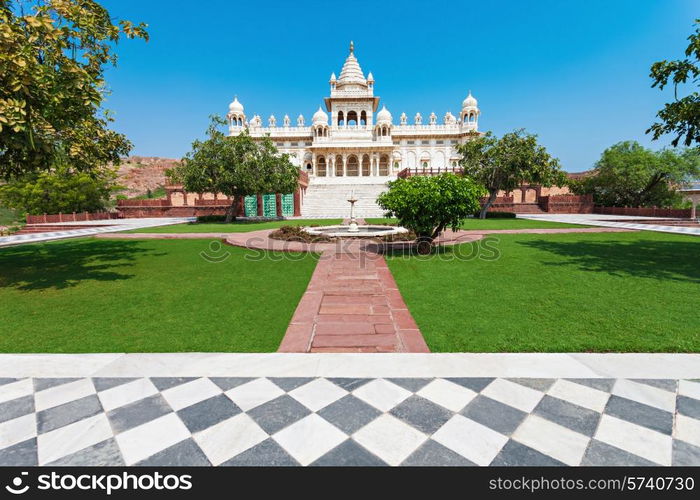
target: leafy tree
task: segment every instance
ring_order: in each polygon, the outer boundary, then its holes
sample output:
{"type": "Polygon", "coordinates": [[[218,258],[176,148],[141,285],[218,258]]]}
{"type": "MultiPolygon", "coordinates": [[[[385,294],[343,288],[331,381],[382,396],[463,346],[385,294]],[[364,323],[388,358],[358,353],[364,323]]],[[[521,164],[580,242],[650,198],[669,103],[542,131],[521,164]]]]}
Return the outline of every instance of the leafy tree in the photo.
{"type": "Polygon", "coordinates": [[[428,253],[434,239],[446,228],[457,230],[464,219],[473,214],[480,206],[479,199],[486,194],[484,189],[469,178],[458,176],[451,173],[444,173],[437,176],[416,176],[405,179],[398,179],[389,183],[389,190],[381,194],[377,199],[377,203],[385,210],[388,217],[396,217],[400,225],[415,232],[419,241],[418,249],[419,253],[428,253]],[[425,241],[430,245],[420,245],[425,241]]]}
{"type": "Polygon", "coordinates": [[[571,181],[570,188],[577,194],[593,194],[595,203],[606,206],[652,206],[665,207],[677,205],[681,197],[676,191],[677,187],[700,175],[700,154],[697,148],[683,150],[667,149],[655,152],[642,146],[634,141],[625,141],[614,145],[604,151],[590,175],[578,181],[571,181]]]}
{"type": "Polygon", "coordinates": [[[291,193],[298,187],[299,169],[292,164],[287,154],[279,154],[269,137],[254,141],[246,131],[237,136],[226,136],[219,128],[227,123],[221,117],[212,116],[206,139],[193,141],[192,149],[183,159],[182,163],[167,173],[174,182],[181,182],[186,190],[198,193],[222,193],[232,198],[233,202],[226,216],[226,222],[233,220],[238,201],[241,197],[263,193],[291,193]]]}
{"type": "Polygon", "coordinates": [[[675,148],[682,139],[685,146],[689,146],[694,143],[700,145],[700,94],[697,90],[679,98],[679,87],[688,83],[696,87],[700,81],[700,19],[695,19],[696,30],[688,37],[689,43],[685,51],[685,58],[672,61],[665,60],[653,63],[650,76],[653,80],[652,87],[658,87],[661,91],[669,84],[673,84],[674,94],[674,101],[666,104],[663,109],[658,112],[657,116],[661,121],[653,124],[646,132],[653,132],[653,138],[657,139],[666,134],[675,134],[675,138],[671,142],[675,148]]]}
{"type": "Polygon", "coordinates": [[[91,0],[0,0],[0,178],[21,177],[28,173],[50,170],[58,165],[69,165],[77,172],[85,172],[101,168],[110,163],[118,164],[120,156],[126,155],[132,146],[126,137],[107,128],[112,119],[102,105],[106,92],[104,74],[105,66],[117,64],[113,46],[123,37],[147,39],[146,25],[123,20],[114,22],[105,8],[91,0]]]}
{"type": "Polygon", "coordinates": [[[456,148],[462,156],[460,162],[464,175],[472,178],[477,182],[485,186],[489,195],[488,199],[481,209],[480,218],[485,218],[489,208],[496,199],[499,191],[510,192],[525,183],[531,183],[548,186],[565,184],[565,175],[560,168],[559,161],[548,154],[545,148],[537,143],[537,136],[520,129],[504,135],[499,140],[489,132],[482,136],[476,134],[465,143],[456,148]]]}
{"type": "Polygon", "coordinates": [[[91,212],[105,210],[108,205],[111,195],[120,188],[115,183],[117,176],[116,169],[102,169],[98,172],[83,172],[75,171],[66,167],[61,167],[53,170],[29,173],[19,178],[15,178],[6,184],[0,186],[0,200],[3,205],[13,208],[22,213],[35,214],[52,213],[91,212]]]}

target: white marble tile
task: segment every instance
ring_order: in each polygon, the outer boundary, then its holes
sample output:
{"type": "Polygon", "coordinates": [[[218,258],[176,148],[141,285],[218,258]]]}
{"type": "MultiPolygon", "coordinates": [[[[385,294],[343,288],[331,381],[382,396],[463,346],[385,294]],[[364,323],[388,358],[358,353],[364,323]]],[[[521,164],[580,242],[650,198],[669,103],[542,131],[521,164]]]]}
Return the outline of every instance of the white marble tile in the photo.
{"type": "Polygon", "coordinates": [[[700,400],[700,382],[694,382],[687,380],[679,380],[679,394],[688,397],[700,400]]]}
{"type": "Polygon", "coordinates": [[[675,412],[676,394],[651,386],[624,379],[618,379],[613,388],[612,393],[616,395],[670,412],[675,412]]]}
{"type": "Polygon", "coordinates": [[[176,414],[171,413],[126,431],[115,436],[125,461],[126,465],[132,465],[190,437],[190,433],[183,423],[176,414]]]}
{"type": "Polygon", "coordinates": [[[583,385],[562,379],[558,379],[550,388],[547,392],[550,395],[577,405],[586,408],[599,412],[603,411],[611,394],[583,385]]]}
{"type": "Polygon", "coordinates": [[[19,443],[37,436],[37,432],[36,415],[32,413],[27,415],[0,423],[0,450],[19,443]]]}
{"type": "Polygon", "coordinates": [[[304,405],[312,411],[317,411],[345,396],[348,392],[335,384],[325,379],[317,379],[309,383],[303,385],[289,392],[289,395],[304,405]]]}
{"type": "Polygon", "coordinates": [[[529,413],[535,408],[544,395],[544,393],[504,379],[497,379],[483,390],[482,394],[490,398],[529,413]]]}
{"type": "Polygon", "coordinates": [[[396,466],[402,462],[427,440],[427,436],[419,431],[391,415],[385,414],[376,419],[356,432],[352,437],[356,441],[390,465],[396,466]]]}
{"type": "Polygon", "coordinates": [[[661,465],[671,466],[672,452],[672,437],[632,423],[607,415],[603,415],[600,422],[594,438],[601,441],[661,465]]]}
{"type": "Polygon", "coordinates": [[[178,385],[169,389],[162,391],[161,394],[175,411],[182,409],[214,396],[222,393],[221,389],[207,378],[200,378],[193,381],[178,385]]]}
{"type": "Polygon", "coordinates": [[[429,383],[416,393],[418,395],[427,399],[452,411],[457,412],[463,409],[471,400],[477,396],[476,392],[451,382],[443,379],[436,379],[429,383]]]}
{"type": "Polygon", "coordinates": [[[90,379],[80,379],[73,382],[63,384],[35,393],[35,399],[36,411],[40,411],[79,399],[96,393],[96,389],[90,379]]]}
{"type": "Polygon", "coordinates": [[[216,466],[267,439],[268,435],[245,413],[241,413],[233,417],[223,421],[194,435],[195,440],[212,464],[216,466]]]}
{"type": "Polygon", "coordinates": [[[409,397],[412,393],[401,387],[386,380],[378,379],[365,384],[353,391],[353,395],[384,412],[389,410],[409,397]]]}
{"type": "Polygon", "coordinates": [[[286,393],[268,379],[260,378],[236,387],[224,393],[245,412],[278,397],[286,393]]]}
{"type": "Polygon", "coordinates": [[[39,465],[44,465],[58,459],[99,443],[112,437],[112,430],[106,415],[102,413],[38,436],[38,455],[39,465]]]}
{"type": "Polygon", "coordinates": [[[120,358],[123,354],[103,353],[105,354],[0,354],[0,377],[90,377],[97,371],[120,358]]]}
{"type": "Polygon", "coordinates": [[[433,435],[432,439],[466,458],[475,464],[484,466],[489,465],[508,441],[507,437],[495,431],[461,415],[455,415],[433,435]]]}
{"type": "Polygon", "coordinates": [[[606,377],[700,379],[700,354],[632,353],[442,353],[361,354],[341,353],[336,354],[282,353],[112,353],[102,354],[0,354],[0,377],[90,377],[144,377],[167,376],[179,377],[226,376],[375,377],[510,377],[585,378],[601,376],[606,377]]]}
{"type": "Polygon", "coordinates": [[[674,431],[674,437],[681,440],[694,445],[700,447],[700,420],[695,419],[681,414],[677,414],[674,431]]]}
{"type": "Polygon", "coordinates": [[[273,435],[274,440],[302,465],[307,465],[319,458],[345,440],[348,436],[319,416],[314,413],[307,416],[273,435]]]}
{"type": "Polygon", "coordinates": [[[153,383],[147,379],[143,378],[124,384],[120,385],[98,393],[99,398],[105,411],[109,411],[156,394],[159,392],[153,383]]]}
{"type": "Polygon", "coordinates": [[[33,383],[31,379],[26,379],[1,385],[0,386],[0,404],[11,400],[33,394],[33,383]]]}
{"type": "Polygon", "coordinates": [[[570,466],[579,465],[582,459],[590,440],[588,437],[535,415],[530,415],[525,420],[516,430],[512,436],[514,440],[554,458],[570,466]]]}

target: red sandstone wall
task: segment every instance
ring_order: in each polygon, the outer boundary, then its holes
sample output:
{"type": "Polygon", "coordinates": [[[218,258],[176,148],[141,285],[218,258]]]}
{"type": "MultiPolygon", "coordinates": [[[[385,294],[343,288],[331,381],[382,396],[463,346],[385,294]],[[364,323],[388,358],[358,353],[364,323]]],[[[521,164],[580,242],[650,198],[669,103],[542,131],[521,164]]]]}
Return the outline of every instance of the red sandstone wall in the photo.
{"type": "Polygon", "coordinates": [[[593,213],[611,215],[620,215],[639,216],[658,217],[691,218],[691,209],[673,209],[650,207],[609,207],[595,206],[593,213]]]}
{"type": "Polygon", "coordinates": [[[115,212],[98,212],[94,213],[82,212],[83,213],[57,214],[26,215],[26,224],[58,223],[63,222],[89,221],[119,218],[119,214],[115,212]]]}

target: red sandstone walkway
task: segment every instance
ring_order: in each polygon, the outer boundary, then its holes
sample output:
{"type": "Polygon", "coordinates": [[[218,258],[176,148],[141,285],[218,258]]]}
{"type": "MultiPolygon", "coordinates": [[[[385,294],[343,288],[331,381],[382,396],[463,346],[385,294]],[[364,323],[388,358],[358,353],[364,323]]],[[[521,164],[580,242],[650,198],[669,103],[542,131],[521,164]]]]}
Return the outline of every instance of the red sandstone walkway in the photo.
{"type": "Polygon", "coordinates": [[[363,250],[359,241],[347,248],[328,250],[324,252],[313,274],[308,287],[297,308],[278,352],[430,352],[400,293],[383,257],[377,254],[363,250]]]}

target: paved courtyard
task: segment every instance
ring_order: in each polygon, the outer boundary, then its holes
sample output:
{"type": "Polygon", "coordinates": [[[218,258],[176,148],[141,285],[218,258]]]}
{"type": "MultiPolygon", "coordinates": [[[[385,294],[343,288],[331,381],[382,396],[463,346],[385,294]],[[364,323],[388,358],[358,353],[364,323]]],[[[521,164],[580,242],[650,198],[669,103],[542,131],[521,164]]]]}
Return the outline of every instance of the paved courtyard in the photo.
{"type": "Polygon", "coordinates": [[[0,465],[457,465],[700,465],[700,384],[697,355],[415,355],[411,354],[337,355],[332,354],[202,355],[0,355],[0,465]],[[41,372],[52,376],[27,377],[41,372]]]}

